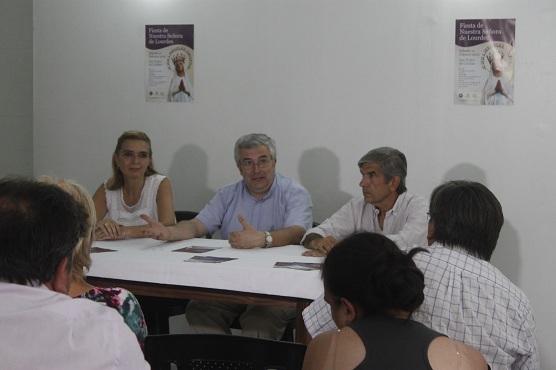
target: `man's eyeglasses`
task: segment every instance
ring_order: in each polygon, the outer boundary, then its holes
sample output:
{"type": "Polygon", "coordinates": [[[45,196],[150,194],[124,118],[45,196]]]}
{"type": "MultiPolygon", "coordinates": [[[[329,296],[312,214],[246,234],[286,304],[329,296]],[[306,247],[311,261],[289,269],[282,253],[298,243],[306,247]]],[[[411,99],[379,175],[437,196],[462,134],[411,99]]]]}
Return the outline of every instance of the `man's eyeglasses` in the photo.
{"type": "Polygon", "coordinates": [[[240,162],[240,166],[244,169],[250,169],[254,167],[252,166],[255,166],[261,169],[265,169],[270,167],[272,163],[273,160],[267,157],[262,157],[255,161],[251,159],[242,159],[240,162]]]}

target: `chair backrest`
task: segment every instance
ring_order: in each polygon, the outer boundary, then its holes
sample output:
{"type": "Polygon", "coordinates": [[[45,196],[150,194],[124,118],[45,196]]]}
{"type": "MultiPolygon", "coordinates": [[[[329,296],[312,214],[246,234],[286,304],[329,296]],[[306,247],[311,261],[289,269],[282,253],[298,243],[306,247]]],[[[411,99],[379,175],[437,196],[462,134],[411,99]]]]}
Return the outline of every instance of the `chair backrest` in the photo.
{"type": "Polygon", "coordinates": [[[175,213],[176,221],[179,222],[185,220],[190,220],[194,218],[198,215],[198,212],[190,211],[175,211],[175,213]]]}
{"type": "Polygon", "coordinates": [[[230,335],[206,334],[171,334],[167,335],[151,335],[146,338],[145,347],[145,355],[153,370],[169,369],[171,364],[175,364],[178,370],[190,370],[195,369],[214,370],[301,370],[306,347],[302,344],[230,335]]]}

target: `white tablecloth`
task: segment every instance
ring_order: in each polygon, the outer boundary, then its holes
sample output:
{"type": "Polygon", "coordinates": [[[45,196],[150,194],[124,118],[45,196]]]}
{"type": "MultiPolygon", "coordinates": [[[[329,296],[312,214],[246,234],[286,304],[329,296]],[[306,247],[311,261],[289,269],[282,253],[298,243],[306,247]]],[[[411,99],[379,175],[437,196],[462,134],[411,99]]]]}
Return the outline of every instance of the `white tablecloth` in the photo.
{"type": "Polygon", "coordinates": [[[164,242],[151,239],[135,239],[119,241],[94,242],[93,247],[115,250],[114,252],[91,253],[93,264],[88,276],[116,279],[218,289],[309,299],[313,300],[323,292],[319,270],[305,271],[273,267],[276,262],[322,262],[322,258],[302,256],[303,247],[294,245],[264,249],[232,249],[226,240],[198,239],[175,242],[164,242]],[[195,256],[233,257],[238,259],[221,263],[192,263],[183,261],[195,256]],[[173,252],[186,246],[202,246],[219,247],[220,249],[203,253],[173,252]]]}

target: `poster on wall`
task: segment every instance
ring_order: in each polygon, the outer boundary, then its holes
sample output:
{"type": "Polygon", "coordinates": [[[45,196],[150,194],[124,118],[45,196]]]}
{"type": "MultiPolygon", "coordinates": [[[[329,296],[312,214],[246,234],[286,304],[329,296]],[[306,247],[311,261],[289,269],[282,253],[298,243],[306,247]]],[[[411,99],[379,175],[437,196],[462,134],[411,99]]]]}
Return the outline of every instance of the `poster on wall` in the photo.
{"type": "Polygon", "coordinates": [[[514,105],[514,69],[515,47],[515,19],[461,19],[456,21],[455,38],[455,91],[454,100],[455,104],[474,105],[514,105]]]}
{"type": "Polygon", "coordinates": [[[145,25],[146,71],[145,81],[147,102],[170,102],[185,103],[192,102],[194,97],[193,80],[194,60],[193,56],[194,44],[194,25],[145,25]]]}

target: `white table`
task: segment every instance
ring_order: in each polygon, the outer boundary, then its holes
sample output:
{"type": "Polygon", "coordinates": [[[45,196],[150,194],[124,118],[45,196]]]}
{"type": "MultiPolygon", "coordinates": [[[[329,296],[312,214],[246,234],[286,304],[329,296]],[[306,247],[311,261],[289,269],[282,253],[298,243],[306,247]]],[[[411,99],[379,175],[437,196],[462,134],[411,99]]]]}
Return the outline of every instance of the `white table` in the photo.
{"type": "Polygon", "coordinates": [[[95,285],[123,287],[138,295],[171,298],[207,300],[217,300],[247,304],[294,306],[299,310],[296,325],[296,341],[306,341],[306,333],[301,315],[302,309],[321,294],[323,289],[319,270],[304,271],[274,267],[275,262],[322,262],[322,258],[302,256],[303,247],[294,245],[264,249],[232,249],[226,240],[200,239],[175,242],[163,242],[151,239],[134,239],[121,241],[95,242],[92,247],[114,250],[110,252],[92,253],[92,266],[87,278],[95,285]],[[184,261],[195,256],[229,257],[238,259],[220,263],[193,263],[184,261]],[[201,246],[214,247],[219,249],[203,253],[174,252],[175,250],[191,246],[201,246]]]}

